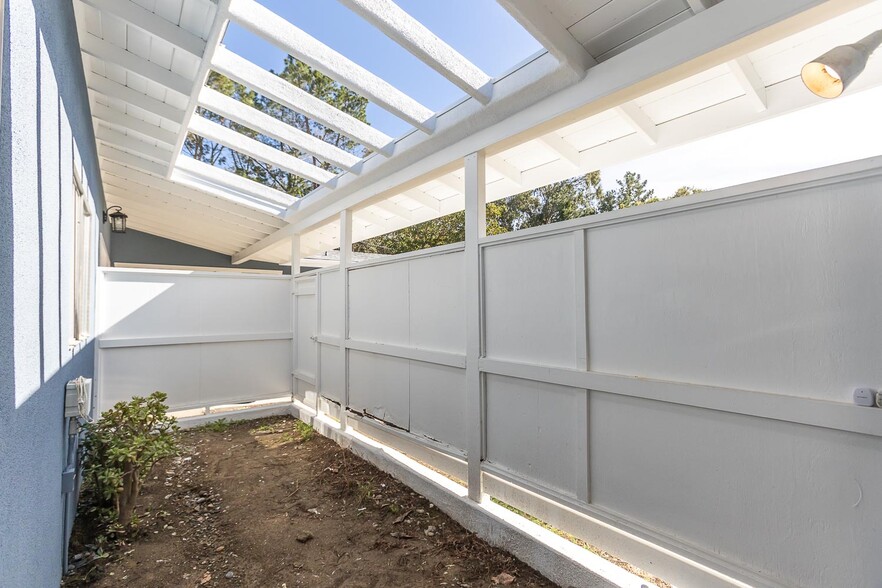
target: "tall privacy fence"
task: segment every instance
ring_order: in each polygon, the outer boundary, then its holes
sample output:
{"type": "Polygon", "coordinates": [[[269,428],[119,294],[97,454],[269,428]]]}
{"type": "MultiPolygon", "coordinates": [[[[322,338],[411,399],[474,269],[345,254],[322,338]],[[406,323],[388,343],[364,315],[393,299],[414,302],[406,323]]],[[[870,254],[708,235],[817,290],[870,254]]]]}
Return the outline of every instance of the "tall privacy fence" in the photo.
{"type": "Polygon", "coordinates": [[[868,586],[882,577],[882,409],[855,407],[850,400],[854,387],[882,385],[882,160],[874,159],[687,198],[367,263],[286,277],[106,269],[100,281],[99,406],[157,389],[169,392],[172,407],[182,409],[290,395],[469,484],[682,586],[732,585],[724,576],[758,586],[868,586]]]}
{"type": "Polygon", "coordinates": [[[851,397],[854,387],[882,385],[882,170],[877,159],[560,224],[480,240],[479,264],[471,266],[463,244],[295,277],[295,396],[464,480],[470,479],[466,461],[470,447],[480,447],[483,490],[684,585],[709,585],[720,580],[702,564],[755,586],[861,586],[882,577],[882,507],[882,409],[854,407],[851,397]],[[470,317],[469,272],[477,270],[480,344],[473,358],[466,352],[470,317]],[[471,398],[466,366],[475,361],[481,378],[479,396],[471,398]]]}

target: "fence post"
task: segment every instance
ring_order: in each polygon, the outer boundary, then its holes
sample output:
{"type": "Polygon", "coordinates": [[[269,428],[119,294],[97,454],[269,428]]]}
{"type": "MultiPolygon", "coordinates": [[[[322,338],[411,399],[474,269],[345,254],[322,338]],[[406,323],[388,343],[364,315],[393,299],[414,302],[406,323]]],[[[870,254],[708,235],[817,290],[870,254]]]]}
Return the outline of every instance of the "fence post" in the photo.
{"type": "Polygon", "coordinates": [[[295,277],[300,273],[301,247],[301,240],[299,234],[293,234],[291,241],[291,319],[292,334],[291,361],[292,371],[291,382],[292,386],[291,391],[291,400],[294,401],[297,395],[299,387],[297,376],[294,374],[298,372],[298,349],[297,342],[298,320],[298,301],[296,293],[295,277]]]}
{"type": "Polygon", "coordinates": [[[352,211],[347,209],[340,212],[340,261],[339,268],[341,272],[341,286],[343,290],[343,313],[342,330],[340,340],[340,347],[343,358],[343,384],[340,420],[341,430],[345,431],[347,427],[347,409],[349,405],[349,351],[347,342],[349,334],[349,276],[348,269],[352,261],[352,211]]]}
{"type": "Polygon", "coordinates": [[[469,154],[464,160],[465,176],[465,226],[466,302],[466,385],[467,405],[468,445],[468,493],[471,500],[480,502],[482,495],[481,462],[483,458],[484,414],[483,386],[479,363],[482,352],[482,327],[481,256],[479,240],[486,236],[486,205],[485,156],[483,151],[469,154]]]}

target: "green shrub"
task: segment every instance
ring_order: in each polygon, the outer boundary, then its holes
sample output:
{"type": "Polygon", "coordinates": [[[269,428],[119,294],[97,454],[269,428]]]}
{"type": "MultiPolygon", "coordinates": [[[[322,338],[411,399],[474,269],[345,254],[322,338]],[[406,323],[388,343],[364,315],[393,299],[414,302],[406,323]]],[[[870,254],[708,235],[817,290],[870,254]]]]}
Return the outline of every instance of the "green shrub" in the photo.
{"type": "Polygon", "coordinates": [[[314,434],[314,430],[312,426],[307,423],[299,420],[295,422],[295,427],[300,436],[301,440],[304,442],[308,441],[312,438],[314,434]]]}
{"type": "Polygon", "coordinates": [[[195,428],[196,431],[225,432],[228,430],[233,423],[224,418],[220,418],[220,419],[202,424],[195,428]]]}
{"type": "Polygon", "coordinates": [[[111,513],[112,521],[124,527],[133,522],[133,517],[143,478],[149,474],[155,463],[161,459],[179,453],[174,433],[179,430],[175,418],[167,415],[168,406],[164,403],[168,395],[157,391],[147,397],[134,397],[131,401],[118,403],[112,408],[103,413],[98,421],[86,425],[86,438],[84,444],[84,472],[86,484],[91,485],[96,500],[111,513]]]}

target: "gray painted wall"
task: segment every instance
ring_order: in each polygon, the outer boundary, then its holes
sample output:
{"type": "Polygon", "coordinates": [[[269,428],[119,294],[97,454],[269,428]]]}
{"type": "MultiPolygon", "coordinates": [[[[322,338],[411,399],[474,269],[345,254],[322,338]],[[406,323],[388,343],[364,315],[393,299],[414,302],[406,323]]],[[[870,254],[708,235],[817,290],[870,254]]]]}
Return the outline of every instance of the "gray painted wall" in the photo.
{"type": "Polygon", "coordinates": [[[286,274],[290,274],[290,266],[281,266],[277,264],[261,262],[249,262],[234,266],[230,256],[139,231],[129,229],[125,234],[111,234],[111,258],[114,263],[140,263],[231,268],[281,270],[286,274]]]}
{"type": "Polygon", "coordinates": [[[63,398],[65,383],[74,377],[93,375],[93,343],[71,348],[73,321],[73,141],[77,145],[98,214],[104,205],[88,101],[71,2],[56,0],[9,0],[3,17],[8,33],[3,40],[2,103],[0,107],[0,336],[3,342],[0,361],[0,532],[0,586],[58,586],[62,568],[63,538],[61,478],[65,437],[63,429],[63,398]]]}

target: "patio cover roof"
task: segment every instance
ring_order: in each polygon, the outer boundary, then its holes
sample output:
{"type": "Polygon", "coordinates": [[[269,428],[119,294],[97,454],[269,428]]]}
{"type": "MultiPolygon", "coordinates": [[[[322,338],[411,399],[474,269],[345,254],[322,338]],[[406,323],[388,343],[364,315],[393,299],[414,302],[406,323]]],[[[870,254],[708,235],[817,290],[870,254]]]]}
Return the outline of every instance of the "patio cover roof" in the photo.
{"type": "MultiPolygon", "coordinates": [[[[132,228],[231,255],[236,263],[254,259],[283,263],[290,262],[290,237],[299,233],[304,256],[338,247],[340,211],[353,210],[353,239],[357,241],[464,209],[462,157],[479,149],[487,152],[487,200],[493,200],[808,106],[819,100],[804,89],[798,76],[802,64],[833,46],[853,41],[877,28],[882,16],[881,0],[497,0],[546,50],[494,80],[390,0],[338,0],[460,88],[464,99],[444,111],[434,112],[253,0],[74,0],[107,202],[124,206],[132,228]],[[309,95],[221,45],[228,22],[237,23],[411,124],[414,129],[396,140],[309,95]],[[319,184],[302,200],[180,153],[188,131],[319,184]],[[374,151],[364,160],[204,86],[209,71],[221,73],[271,99],[341,132],[374,151]],[[341,169],[338,175],[194,114],[199,105],[341,169]]],[[[882,67],[871,64],[851,91],[882,84],[882,67]]]]}

